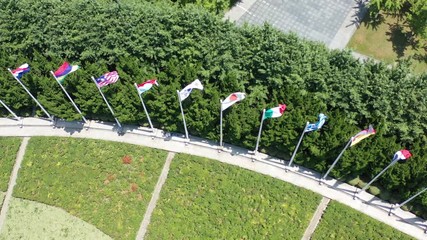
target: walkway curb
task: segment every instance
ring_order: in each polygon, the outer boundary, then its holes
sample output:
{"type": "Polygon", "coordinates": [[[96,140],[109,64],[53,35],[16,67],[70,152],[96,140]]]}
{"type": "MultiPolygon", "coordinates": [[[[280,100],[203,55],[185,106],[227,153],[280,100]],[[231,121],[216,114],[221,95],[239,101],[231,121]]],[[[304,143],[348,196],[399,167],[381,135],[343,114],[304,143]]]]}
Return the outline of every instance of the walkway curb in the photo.
{"type": "Polygon", "coordinates": [[[315,212],[316,213],[314,213],[309,225],[306,230],[302,238],[302,240],[310,240],[322,216],[330,201],[330,199],[325,197],[323,197],[315,212]]]}
{"type": "Polygon", "coordinates": [[[22,141],[17,154],[15,163],[13,168],[8,187],[3,203],[0,213],[0,233],[5,223],[6,218],[9,207],[10,200],[11,200],[14,187],[16,184],[17,175],[24,157],[26,149],[29,139],[29,137],[24,137],[22,141]]]}
{"type": "Polygon", "coordinates": [[[170,167],[171,162],[174,157],[175,153],[169,152],[160,176],[159,177],[158,181],[152,194],[152,196],[146,211],[144,217],[137,235],[136,240],[143,240],[147,231],[151,218],[151,216],[156,206],[158,200],[160,196],[160,194],[162,187],[166,181],[167,177],[170,167]]]}

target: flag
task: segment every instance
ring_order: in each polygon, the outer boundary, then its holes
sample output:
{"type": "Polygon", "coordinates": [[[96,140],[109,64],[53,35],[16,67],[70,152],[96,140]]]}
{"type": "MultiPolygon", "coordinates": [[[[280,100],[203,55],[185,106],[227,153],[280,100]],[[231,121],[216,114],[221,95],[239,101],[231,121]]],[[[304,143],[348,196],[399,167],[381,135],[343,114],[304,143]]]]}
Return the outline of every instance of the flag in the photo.
{"type": "Polygon", "coordinates": [[[157,80],[156,79],[152,79],[137,85],[138,90],[139,94],[141,94],[149,90],[153,85],[154,84],[158,86],[157,80]]]}
{"type": "Polygon", "coordinates": [[[282,116],[286,108],[286,105],[284,104],[279,104],[279,106],[274,108],[272,108],[266,111],[264,117],[264,119],[272,118],[276,118],[282,116]]]}
{"type": "Polygon", "coordinates": [[[179,92],[180,100],[181,101],[185,100],[190,94],[191,92],[194,88],[198,89],[203,90],[203,86],[200,81],[199,79],[196,79],[179,92]]]}
{"type": "Polygon", "coordinates": [[[351,145],[349,146],[352,146],[358,143],[362,140],[376,133],[375,129],[373,129],[372,125],[369,125],[369,128],[364,130],[363,130],[351,138],[351,145]]]}
{"type": "Polygon", "coordinates": [[[401,163],[407,162],[405,161],[408,160],[412,155],[408,150],[404,149],[399,151],[398,151],[394,154],[393,161],[397,161],[401,163]]]}
{"type": "Polygon", "coordinates": [[[59,68],[59,69],[54,72],[54,75],[59,82],[62,83],[67,75],[79,69],[79,66],[77,65],[71,65],[67,62],[64,62],[59,68]]]}
{"type": "Polygon", "coordinates": [[[327,116],[322,113],[321,112],[318,116],[318,122],[310,124],[308,124],[304,131],[304,132],[308,132],[317,130],[321,128],[324,124],[327,118],[327,116]]]}
{"type": "Polygon", "coordinates": [[[223,111],[225,110],[232,105],[238,102],[239,101],[243,100],[245,97],[245,93],[240,92],[236,92],[231,94],[221,103],[221,111],[223,111]]]}
{"type": "Polygon", "coordinates": [[[28,64],[26,63],[20,66],[16,69],[12,70],[12,72],[13,76],[20,80],[22,76],[26,73],[30,71],[30,68],[28,64]]]}
{"type": "Polygon", "coordinates": [[[99,88],[100,87],[106,86],[113,83],[114,83],[119,79],[119,75],[118,75],[117,71],[112,71],[114,72],[110,72],[106,73],[100,77],[96,79],[96,82],[99,88]]]}

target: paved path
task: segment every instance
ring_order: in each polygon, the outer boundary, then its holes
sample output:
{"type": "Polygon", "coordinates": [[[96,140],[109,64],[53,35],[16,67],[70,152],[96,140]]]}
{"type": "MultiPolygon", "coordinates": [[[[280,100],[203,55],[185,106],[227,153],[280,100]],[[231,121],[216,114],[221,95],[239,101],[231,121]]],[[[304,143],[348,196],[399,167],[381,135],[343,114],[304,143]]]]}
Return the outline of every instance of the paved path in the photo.
{"type": "Polygon", "coordinates": [[[335,49],[344,49],[351,37],[359,25],[366,11],[366,0],[269,0],[242,0],[235,5],[230,11],[226,13],[224,18],[237,23],[239,25],[246,23],[257,25],[263,25],[266,21],[278,29],[284,32],[293,32],[302,37],[315,41],[320,41],[330,48],[335,49]]]}
{"type": "Polygon", "coordinates": [[[115,125],[110,123],[104,123],[92,121],[86,125],[75,122],[58,121],[54,128],[49,121],[33,118],[26,118],[19,122],[10,119],[0,118],[0,136],[55,136],[98,139],[130,143],[180,153],[185,153],[217,160],[226,163],[264,174],[288,182],[349,206],[418,239],[426,239],[427,235],[423,232],[426,227],[425,221],[411,213],[397,208],[391,216],[387,216],[391,205],[365,192],[360,193],[354,201],[353,194],[357,188],[330,178],[326,179],[323,185],[318,185],[321,174],[306,168],[296,166],[288,171],[282,160],[260,153],[255,157],[249,150],[226,144],[223,151],[218,151],[218,143],[190,136],[190,142],[187,142],[182,134],[174,134],[166,138],[161,130],[156,130],[154,136],[149,129],[133,126],[124,126],[125,134],[117,134],[115,125]]]}
{"type": "Polygon", "coordinates": [[[176,153],[169,152],[165,163],[160,176],[159,177],[158,181],[152,195],[152,197],[146,211],[142,222],[136,238],[137,240],[141,240],[145,238],[144,237],[147,231],[147,229],[151,219],[151,216],[156,206],[156,204],[159,198],[162,187],[166,180],[170,167],[171,162],[175,154],[176,153]]]}
{"type": "Polygon", "coordinates": [[[0,213],[0,233],[1,231],[3,226],[4,226],[7,214],[9,208],[9,204],[12,197],[13,189],[16,184],[17,175],[21,165],[25,152],[28,143],[29,137],[24,137],[19,149],[16,159],[15,165],[14,165],[10,179],[8,187],[6,194],[0,213]]]}
{"type": "Polygon", "coordinates": [[[323,197],[314,214],[313,217],[302,238],[302,240],[307,240],[311,239],[312,236],[326,208],[330,201],[330,199],[325,197],[323,197]]]}

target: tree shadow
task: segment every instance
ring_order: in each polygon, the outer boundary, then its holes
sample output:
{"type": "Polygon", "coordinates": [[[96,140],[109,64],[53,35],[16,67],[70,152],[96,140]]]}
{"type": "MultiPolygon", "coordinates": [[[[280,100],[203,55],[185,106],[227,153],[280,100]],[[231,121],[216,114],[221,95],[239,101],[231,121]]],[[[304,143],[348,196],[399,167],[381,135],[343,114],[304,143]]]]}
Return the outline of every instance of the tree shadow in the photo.
{"type": "Polygon", "coordinates": [[[385,33],[388,37],[388,42],[389,40],[392,44],[393,51],[397,54],[398,58],[399,58],[403,57],[405,52],[410,45],[411,47],[411,43],[408,40],[410,33],[407,32],[402,25],[403,24],[396,23],[392,23],[394,24],[388,24],[389,26],[389,31],[385,33]]]}

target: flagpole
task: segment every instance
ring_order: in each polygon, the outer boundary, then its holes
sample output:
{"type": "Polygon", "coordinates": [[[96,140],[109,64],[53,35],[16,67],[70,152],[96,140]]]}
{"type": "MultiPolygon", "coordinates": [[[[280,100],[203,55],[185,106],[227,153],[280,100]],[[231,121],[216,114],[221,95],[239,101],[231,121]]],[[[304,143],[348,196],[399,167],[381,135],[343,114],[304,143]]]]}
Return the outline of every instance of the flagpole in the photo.
{"type": "Polygon", "coordinates": [[[102,92],[100,87],[98,85],[94,77],[93,76],[91,77],[98,89],[101,95],[106,103],[114,118],[119,127],[120,130],[122,127],[113,110],[109,104],[106,98],[102,92]]]}
{"type": "Polygon", "coordinates": [[[20,119],[6,104],[1,100],[0,99],[0,104],[2,104],[9,112],[10,113],[14,116],[15,119],[19,121],[20,119]]]}
{"type": "Polygon", "coordinates": [[[413,199],[421,194],[427,190],[427,187],[425,188],[424,189],[420,191],[416,194],[400,204],[394,207],[395,208],[399,208],[401,207],[413,199]]]}
{"type": "Polygon", "coordinates": [[[178,98],[180,106],[182,116],[183,120],[183,121],[185,132],[186,139],[189,140],[189,138],[186,124],[185,117],[182,105],[182,100],[181,102],[180,94],[179,90],[177,90],[178,98]]]}
{"type": "Polygon", "coordinates": [[[355,194],[354,199],[356,196],[356,194],[360,194],[358,193],[365,191],[376,179],[380,176],[389,168],[395,164],[396,164],[397,160],[393,160],[391,163],[378,174],[366,185],[359,191],[356,191],[355,194]]]}
{"type": "Polygon", "coordinates": [[[25,86],[18,78],[14,76],[11,70],[11,69],[8,68],[8,71],[11,73],[15,80],[17,80],[24,89],[37,104],[48,117],[52,122],[53,120],[53,118],[51,116],[46,110],[40,103],[30,92],[25,86]]]}
{"type": "Polygon", "coordinates": [[[222,106],[222,102],[223,102],[220,98],[220,148],[224,147],[223,146],[223,136],[222,121],[223,113],[222,106]]]}
{"type": "Polygon", "coordinates": [[[332,164],[331,166],[325,174],[320,180],[320,184],[321,182],[321,181],[326,179],[326,178],[330,172],[334,167],[345,151],[350,145],[352,141],[352,138],[350,138],[350,139],[346,145],[336,159],[332,164]]]}
{"type": "Polygon", "coordinates": [[[71,102],[74,107],[81,116],[85,123],[87,123],[87,120],[86,119],[80,110],[74,102],[73,100],[65,89],[60,82],[56,77],[53,72],[54,71],[50,71],[50,72],[60,86],[63,91],[71,102]]]}
{"type": "Polygon", "coordinates": [[[134,85],[136,88],[138,95],[140,99],[146,115],[150,126],[152,130],[153,133],[154,131],[154,129],[150,118],[147,110],[143,100],[140,93],[139,92],[138,87],[136,83],[134,83],[134,85]]]}
{"type": "Polygon", "coordinates": [[[295,149],[289,162],[288,166],[291,167],[293,161],[299,147],[305,134],[305,131],[309,123],[310,122],[307,122],[304,128],[299,140],[295,149]]]}
{"type": "Polygon", "coordinates": [[[257,154],[259,145],[260,138],[262,130],[263,123],[265,115],[265,111],[267,110],[263,109],[263,112],[260,126],[257,140],[255,149],[254,153],[257,154]]]}

